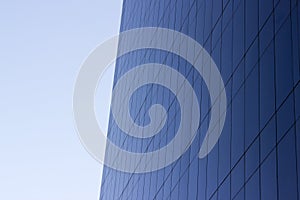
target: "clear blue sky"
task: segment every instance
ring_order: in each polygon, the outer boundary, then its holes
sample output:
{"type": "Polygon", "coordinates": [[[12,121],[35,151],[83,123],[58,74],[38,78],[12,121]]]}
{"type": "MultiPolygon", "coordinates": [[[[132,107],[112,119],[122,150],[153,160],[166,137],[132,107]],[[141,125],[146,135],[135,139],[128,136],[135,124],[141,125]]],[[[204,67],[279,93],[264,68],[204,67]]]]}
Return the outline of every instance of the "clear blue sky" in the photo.
{"type": "Polygon", "coordinates": [[[84,149],[80,143],[75,130],[72,107],[72,98],[74,83],[82,62],[96,45],[118,32],[120,21],[122,1],[118,0],[109,1],[105,0],[87,0],[44,1],[32,0],[24,1],[23,0],[0,1],[0,132],[1,136],[0,143],[0,199],[11,200],[21,199],[28,200],[94,200],[98,199],[102,170],[102,166],[94,160],[84,149]]]}

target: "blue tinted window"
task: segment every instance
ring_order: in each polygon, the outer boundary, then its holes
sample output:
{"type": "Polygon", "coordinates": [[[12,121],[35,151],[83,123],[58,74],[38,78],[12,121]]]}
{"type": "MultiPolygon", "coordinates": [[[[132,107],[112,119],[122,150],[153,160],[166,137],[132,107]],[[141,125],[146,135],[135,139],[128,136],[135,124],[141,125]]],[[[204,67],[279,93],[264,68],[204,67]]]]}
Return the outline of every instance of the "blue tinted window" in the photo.
{"type": "Polygon", "coordinates": [[[245,198],[245,189],[243,188],[237,193],[239,194],[235,195],[233,199],[236,200],[244,200],[245,198]]]}
{"type": "Polygon", "coordinates": [[[244,7],[245,6],[241,5],[234,14],[233,17],[233,66],[235,69],[237,65],[240,61],[244,53],[244,7]]]}
{"type": "Polygon", "coordinates": [[[279,106],[282,102],[289,92],[293,84],[292,66],[292,61],[291,40],[287,40],[286,38],[290,38],[291,34],[290,30],[291,28],[289,19],[284,25],[275,38],[275,46],[276,50],[275,54],[276,58],[276,78],[277,106],[279,106]]]}
{"type": "Polygon", "coordinates": [[[215,147],[209,155],[208,158],[207,175],[207,197],[209,198],[216,189],[217,188],[218,170],[218,146],[215,146],[215,147]]]}
{"type": "Polygon", "coordinates": [[[205,1],[205,6],[204,15],[205,19],[204,34],[204,40],[206,41],[210,34],[212,27],[212,1],[205,1]]]}
{"type": "Polygon", "coordinates": [[[296,113],[296,121],[300,116],[300,107],[299,103],[300,101],[300,85],[299,83],[295,90],[295,95],[296,109],[295,107],[296,113]]]}
{"type": "Polygon", "coordinates": [[[298,194],[300,198],[300,175],[299,177],[300,168],[300,120],[298,120],[296,126],[296,131],[297,147],[297,162],[298,172],[297,170],[298,174],[298,192],[299,194],[298,194]]]}
{"type": "Polygon", "coordinates": [[[198,158],[196,157],[192,162],[189,169],[189,173],[188,194],[188,198],[186,199],[197,199],[197,190],[198,184],[197,186],[198,178],[198,170],[199,166],[198,163],[198,158]]]}
{"type": "MultiPolygon", "coordinates": [[[[222,48],[222,72],[221,72],[224,82],[227,82],[232,72],[232,67],[233,69],[232,62],[232,23],[230,22],[228,26],[222,35],[222,46],[226,46],[228,48],[222,48]]],[[[223,25],[224,27],[224,24],[223,25]]]]}
{"type": "Polygon", "coordinates": [[[235,13],[236,11],[239,7],[244,7],[244,0],[234,0],[233,3],[233,9],[235,13]]]}
{"type": "Polygon", "coordinates": [[[147,195],[148,193],[147,198],[152,199],[154,198],[154,194],[155,196],[158,192],[158,195],[160,195],[163,193],[159,191],[158,191],[160,187],[163,182],[164,175],[164,171],[162,170],[160,170],[156,172],[151,172],[148,181],[147,178],[145,183],[144,190],[147,195]],[[147,183],[151,183],[149,185],[149,187],[147,183]]]}
{"type": "Polygon", "coordinates": [[[279,194],[279,198],[282,199],[297,199],[297,181],[296,164],[296,160],[290,158],[294,158],[296,157],[295,152],[296,152],[295,145],[295,140],[294,129],[292,129],[284,138],[281,142],[278,147],[278,176],[279,194]]]}
{"type": "MultiPolygon", "coordinates": [[[[259,40],[260,50],[260,54],[263,54],[265,50],[273,39],[274,33],[274,29],[273,31],[274,26],[273,19],[273,14],[267,21],[263,27],[259,34],[259,40]]],[[[261,1],[259,2],[263,2],[265,1],[261,1]]]]}
{"type": "Polygon", "coordinates": [[[233,1],[227,0],[223,0],[223,8],[232,2],[233,1]]]}
{"type": "Polygon", "coordinates": [[[218,192],[216,192],[213,194],[214,195],[209,198],[211,200],[218,200],[218,192]]]}
{"type": "Polygon", "coordinates": [[[257,170],[256,172],[247,183],[245,189],[246,200],[253,200],[260,199],[260,190],[259,177],[259,173],[257,170]]]}
{"type": "Polygon", "coordinates": [[[178,199],[179,193],[179,185],[177,184],[172,190],[171,196],[170,199],[178,199]]]}
{"type": "Polygon", "coordinates": [[[230,199],[230,177],[227,177],[229,178],[225,178],[227,179],[223,182],[218,191],[219,197],[219,199],[230,199]]]}
{"type": "Polygon", "coordinates": [[[203,33],[204,25],[204,5],[203,1],[196,1],[197,12],[196,27],[199,27],[196,30],[196,39],[199,43],[203,45],[204,41],[203,33]]]}
{"type": "MultiPolygon", "coordinates": [[[[221,66],[220,60],[221,58],[221,47],[220,49],[221,42],[219,41],[216,45],[216,46],[213,50],[211,54],[212,58],[213,58],[215,63],[217,66],[221,66]]],[[[218,68],[221,70],[221,67],[218,68]]]]}
{"type": "Polygon", "coordinates": [[[231,158],[232,163],[231,161],[232,166],[236,163],[243,153],[244,151],[244,131],[245,133],[244,126],[244,87],[242,87],[240,91],[237,95],[233,100],[232,111],[232,140],[231,145],[232,143],[231,158]]]}
{"type": "Polygon", "coordinates": [[[258,44],[258,39],[255,39],[255,40],[251,45],[249,48],[245,58],[245,72],[246,78],[249,74],[253,69],[253,68],[257,63],[259,54],[258,51],[259,51],[258,44]]]}
{"type": "Polygon", "coordinates": [[[232,197],[235,196],[242,187],[244,183],[244,158],[242,158],[238,163],[233,170],[231,174],[231,195],[232,197]]]}
{"type": "Polygon", "coordinates": [[[206,185],[206,173],[207,169],[206,166],[207,162],[207,158],[203,159],[201,159],[199,163],[200,163],[199,166],[199,171],[198,175],[199,173],[198,184],[198,188],[197,199],[206,199],[206,189],[205,191],[206,185]]]}
{"type": "Polygon", "coordinates": [[[294,80],[294,84],[295,86],[300,79],[300,75],[299,72],[300,68],[299,61],[300,56],[299,52],[300,44],[299,36],[300,34],[298,28],[297,11],[297,9],[294,9],[292,12],[291,18],[292,20],[292,41],[293,50],[292,48],[293,56],[293,70],[294,80]]]}
{"type": "Polygon", "coordinates": [[[273,8],[273,0],[259,0],[259,21],[260,27],[264,24],[266,20],[269,16],[270,15],[273,8]]]}
{"type": "Polygon", "coordinates": [[[250,149],[246,152],[245,159],[245,176],[246,180],[252,175],[257,168],[259,164],[259,140],[257,139],[250,147],[250,149]]]}
{"type": "Polygon", "coordinates": [[[244,60],[242,60],[242,61],[239,65],[234,73],[233,80],[233,87],[232,92],[234,97],[238,91],[239,93],[240,88],[241,88],[245,81],[245,73],[244,60]]]}
{"type": "Polygon", "coordinates": [[[276,143],[276,130],[275,117],[273,117],[269,123],[266,126],[261,133],[260,137],[261,137],[261,157],[262,160],[269,154],[275,145],[276,143]]]}
{"type": "Polygon", "coordinates": [[[172,173],[172,165],[168,166],[165,170],[165,180],[162,191],[163,195],[162,199],[166,199],[170,197],[171,193],[172,180],[171,177],[170,173],[172,173]]]}
{"type": "Polygon", "coordinates": [[[290,95],[288,98],[280,108],[278,112],[277,119],[277,140],[280,140],[283,135],[284,135],[294,122],[294,102],[293,95],[290,95]]]}
{"type": "Polygon", "coordinates": [[[286,19],[290,11],[290,1],[282,0],[283,1],[279,1],[279,5],[277,7],[276,5],[275,12],[275,31],[277,31],[284,22],[286,19]]]}
{"type": "MultiPolygon", "coordinates": [[[[228,5],[227,3],[226,6],[223,12],[222,20],[223,22],[222,21],[223,25],[223,30],[226,29],[229,23],[232,19],[232,5],[233,7],[232,1],[229,1],[228,5]]],[[[223,5],[225,5],[224,3],[223,1],[223,5]]]]}
{"type": "Polygon", "coordinates": [[[220,137],[219,142],[219,150],[220,148],[219,155],[219,179],[219,183],[224,180],[225,177],[229,172],[231,166],[230,165],[230,148],[231,130],[231,107],[229,107],[228,110],[226,119],[223,131],[220,137]]]}
{"type": "Polygon", "coordinates": [[[274,46],[272,45],[271,44],[262,56],[260,60],[260,118],[261,122],[260,123],[262,127],[264,126],[274,112],[275,110],[275,95],[274,74],[274,46]]]}
{"type": "Polygon", "coordinates": [[[248,48],[253,41],[258,32],[258,14],[257,16],[258,10],[258,0],[253,0],[249,1],[245,1],[245,17],[246,17],[245,21],[246,29],[245,27],[246,39],[246,44],[245,48],[248,49],[248,48]]]}
{"type": "Polygon", "coordinates": [[[267,158],[261,167],[261,199],[277,199],[277,178],[276,167],[277,169],[276,162],[276,151],[274,150],[267,158]]]}
{"type": "Polygon", "coordinates": [[[212,23],[213,21],[213,26],[215,25],[217,21],[221,14],[222,10],[222,0],[214,0],[216,1],[212,1],[213,5],[213,11],[212,9],[213,18],[212,23]]]}
{"type": "MultiPolygon", "coordinates": [[[[182,169],[181,170],[182,174],[183,172],[181,179],[179,183],[179,198],[177,199],[187,199],[188,195],[188,185],[189,187],[188,182],[189,174],[187,172],[189,171],[182,169]]],[[[186,162],[187,164],[190,162],[186,162]]]]}
{"type": "Polygon", "coordinates": [[[257,94],[258,90],[259,92],[258,71],[258,67],[256,66],[255,68],[247,79],[245,85],[245,144],[247,149],[249,145],[250,145],[254,138],[257,136],[259,127],[259,97],[257,94]]]}

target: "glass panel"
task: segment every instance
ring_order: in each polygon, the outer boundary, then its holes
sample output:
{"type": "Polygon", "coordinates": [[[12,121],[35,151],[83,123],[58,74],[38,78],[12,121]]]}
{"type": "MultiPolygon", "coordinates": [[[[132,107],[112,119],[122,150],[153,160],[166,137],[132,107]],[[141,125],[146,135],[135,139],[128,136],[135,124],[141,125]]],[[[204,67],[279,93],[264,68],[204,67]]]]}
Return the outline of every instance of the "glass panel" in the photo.
{"type": "Polygon", "coordinates": [[[260,186],[259,175],[259,171],[256,171],[256,172],[247,183],[245,189],[246,200],[253,200],[260,199],[260,186]]]}
{"type": "Polygon", "coordinates": [[[291,129],[281,142],[278,147],[278,177],[279,195],[279,199],[297,199],[297,181],[296,164],[296,160],[290,158],[294,158],[296,157],[295,140],[294,129],[291,129]]]}
{"type": "Polygon", "coordinates": [[[244,156],[238,163],[234,169],[233,170],[231,174],[231,196],[234,197],[239,191],[242,187],[244,183],[244,156]]]}
{"type": "Polygon", "coordinates": [[[277,198],[277,178],[276,167],[277,169],[276,160],[276,151],[274,150],[267,158],[261,167],[261,199],[272,199],[276,200],[277,198]]]}

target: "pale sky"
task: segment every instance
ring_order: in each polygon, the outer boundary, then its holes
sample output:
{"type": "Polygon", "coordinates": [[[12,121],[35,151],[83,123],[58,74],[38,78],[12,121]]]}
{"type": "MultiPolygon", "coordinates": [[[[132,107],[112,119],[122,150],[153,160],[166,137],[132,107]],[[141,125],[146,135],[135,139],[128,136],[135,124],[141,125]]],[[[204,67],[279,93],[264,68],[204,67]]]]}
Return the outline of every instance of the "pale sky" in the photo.
{"type": "MultiPolygon", "coordinates": [[[[120,24],[122,0],[109,1],[105,0],[69,0],[61,1],[57,0],[47,1],[30,0],[26,1],[15,0],[0,1],[0,121],[0,199],[13,200],[97,200],[99,195],[102,170],[102,166],[91,157],[82,146],[77,135],[73,118],[72,103],[72,98],[75,80],[81,64],[91,51],[99,44],[113,35],[118,33],[120,24]]],[[[106,118],[106,112],[103,116],[98,116],[100,120],[106,118]]]]}

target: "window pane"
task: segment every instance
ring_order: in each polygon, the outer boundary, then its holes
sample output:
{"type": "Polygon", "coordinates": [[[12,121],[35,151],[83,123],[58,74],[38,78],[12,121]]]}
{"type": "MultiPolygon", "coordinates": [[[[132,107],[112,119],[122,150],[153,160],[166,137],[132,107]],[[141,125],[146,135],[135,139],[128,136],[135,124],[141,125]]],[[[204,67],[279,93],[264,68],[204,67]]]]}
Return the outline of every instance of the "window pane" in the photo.
{"type": "Polygon", "coordinates": [[[277,175],[276,170],[277,166],[276,165],[276,151],[274,150],[268,157],[262,165],[261,168],[261,198],[264,199],[277,199],[277,175]]]}
{"type": "Polygon", "coordinates": [[[294,158],[296,157],[295,140],[294,129],[291,129],[281,142],[278,147],[278,176],[279,194],[279,198],[282,199],[297,199],[297,181],[296,164],[296,160],[290,158],[294,158]]]}

